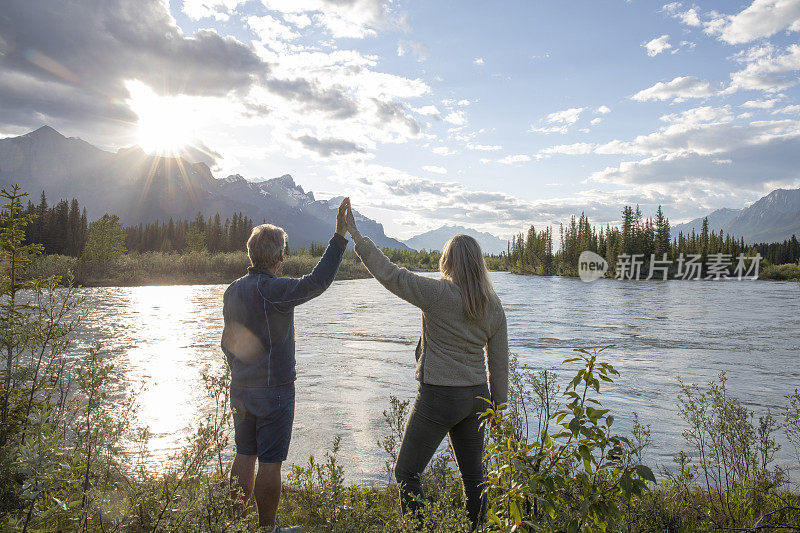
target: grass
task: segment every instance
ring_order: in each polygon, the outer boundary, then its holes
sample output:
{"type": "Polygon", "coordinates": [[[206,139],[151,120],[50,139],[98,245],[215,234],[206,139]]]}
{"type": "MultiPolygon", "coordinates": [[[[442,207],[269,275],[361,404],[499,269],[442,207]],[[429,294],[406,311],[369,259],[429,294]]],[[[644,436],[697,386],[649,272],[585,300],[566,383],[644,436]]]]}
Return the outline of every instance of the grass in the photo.
{"type": "MultiPolygon", "coordinates": [[[[28,273],[33,278],[46,278],[54,275],[66,277],[72,274],[75,283],[84,286],[130,286],[186,284],[218,284],[229,283],[246,273],[250,263],[246,253],[242,252],[208,254],[197,252],[183,254],[153,252],[126,254],[118,257],[110,264],[95,264],[84,262],[79,258],[61,255],[46,255],[40,257],[28,273]]],[[[320,258],[305,254],[287,256],[282,268],[282,275],[298,277],[310,272],[320,258]]],[[[351,252],[347,252],[340,266],[336,279],[359,279],[372,277],[357,257],[351,252]]]]}

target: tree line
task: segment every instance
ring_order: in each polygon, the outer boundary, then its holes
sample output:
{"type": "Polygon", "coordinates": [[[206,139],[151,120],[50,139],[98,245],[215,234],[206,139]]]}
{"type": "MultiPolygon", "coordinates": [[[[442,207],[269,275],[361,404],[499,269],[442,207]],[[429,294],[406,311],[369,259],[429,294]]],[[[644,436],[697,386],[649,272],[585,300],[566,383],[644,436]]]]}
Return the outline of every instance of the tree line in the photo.
{"type": "Polygon", "coordinates": [[[219,213],[207,219],[199,211],[194,221],[182,220],[174,221],[171,217],[167,222],[156,221],[152,223],[124,227],[126,248],[131,251],[142,252],[159,252],[206,251],[211,253],[243,251],[254,225],[253,220],[241,213],[237,213],[223,221],[219,213]]]}
{"type": "Polygon", "coordinates": [[[93,227],[97,238],[90,244],[94,245],[110,239],[117,250],[136,252],[162,252],[207,251],[211,253],[242,251],[254,225],[253,220],[239,212],[223,221],[219,213],[206,219],[199,211],[194,220],[179,220],[157,221],[146,224],[123,226],[118,216],[108,214],[89,224],[86,209],[81,207],[77,199],[61,200],[53,206],[49,205],[44,190],[38,204],[28,201],[24,214],[32,216],[32,223],[25,228],[25,244],[41,244],[44,254],[56,254],[77,257],[82,255],[87,245],[93,227]]]}
{"type": "Polygon", "coordinates": [[[508,267],[512,271],[532,274],[577,276],[579,255],[584,251],[589,250],[603,257],[613,273],[621,255],[641,254],[645,267],[649,266],[651,255],[658,260],[676,261],[681,254],[687,255],[694,254],[700,255],[703,263],[713,254],[729,254],[735,259],[738,255],[753,256],[757,253],[772,264],[796,263],[800,258],[800,244],[795,236],[781,243],[746,244],[743,239],[709,229],[708,218],[704,219],[699,233],[694,231],[686,235],[682,232],[671,238],[671,229],[669,221],[659,206],[654,217],[645,218],[639,207],[625,206],[622,211],[622,223],[617,227],[591,225],[588,217],[583,212],[577,219],[574,215],[566,226],[562,224],[559,229],[560,249],[554,250],[552,230],[548,227],[539,231],[532,225],[525,234],[519,233],[509,242],[508,267]]]}
{"type": "MultiPolygon", "coordinates": [[[[765,260],[774,265],[796,263],[800,260],[800,244],[796,236],[778,243],[745,244],[744,240],[721,232],[709,231],[708,220],[704,219],[700,232],[681,233],[671,238],[671,224],[659,205],[654,217],[645,218],[639,207],[624,206],[621,225],[617,227],[592,225],[584,213],[559,228],[559,247],[554,245],[554,232],[550,226],[539,230],[532,226],[525,232],[511,238],[506,256],[487,256],[487,264],[493,269],[545,275],[577,275],[578,259],[582,251],[589,250],[605,258],[612,272],[620,255],[642,254],[645,266],[653,253],[660,260],[665,253],[668,260],[673,261],[681,254],[700,254],[704,263],[709,254],[752,255],[760,253],[765,260]]],[[[90,255],[99,259],[105,255],[101,248],[113,248],[113,254],[128,252],[230,252],[243,251],[255,222],[240,212],[223,220],[219,213],[207,218],[199,212],[193,220],[170,220],[135,225],[123,226],[116,215],[106,215],[97,221],[88,224],[86,209],[81,207],[77,199],[62,200],[50,207],[44,190],[38,205],[28,201],[25,214],[33,216],[33,221],[25,230],[25,243],[40,244],[45,254],[58,254],[77,257],[83,255],[89,243],[90,255]],[[96,237],[89,242],[93,226],[96,237]]],[[[422,270],[437,269],[440,252],[397,250],[386,248],[385,252],[392,261],[422,270]]],[[[313,243],[308,251],[313,255],[322,255],[325,245],[313,243]]]]}

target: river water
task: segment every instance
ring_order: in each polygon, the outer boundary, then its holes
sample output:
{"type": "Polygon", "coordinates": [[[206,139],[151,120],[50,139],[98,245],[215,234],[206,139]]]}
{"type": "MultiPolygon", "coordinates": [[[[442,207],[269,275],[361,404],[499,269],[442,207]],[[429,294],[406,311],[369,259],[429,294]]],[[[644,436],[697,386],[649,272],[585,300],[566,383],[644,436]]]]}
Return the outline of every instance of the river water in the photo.
{"type": "MultiPolygon", "coordinates": [[[[600,280],[589,283],[567,278],[526,276],[495,272],[490,275],[507,313],[511,350],[519,355],[521,363],[535,369],[555,367],[564,381],[575,369],[559,365],[577,347],[616,345],[603,354],[622,374],[602,395],[602,400],[616,417],[615,427],[622,433],[630,432],[633,410],[651,427],[653,443],[645,458],[649,464],[671,466],[673,454],[684,447],[677,400],[679,375],[685,382],[704,384],[726,370],[730,391],[758,413],[772,408],[773,413],[785,405],[784,396],[800,386],[800,284],[787,282],[674,280],[663,282],[600,280]]],[[[414,380],[414,349],[419,335],[420,312],[370,279],[335,282],[326,293],[296,310],[297,374],[296,414],[289,463],[305,463],[309,455],[322,456],[337,435],[342,436],[340,458],[349,482],[371,482],[382,478],[386,456],[376,442],[387,432],[382,415],[391,394],[403,399],[412,399],[418,385],[414,380]]],[[[222,285],[104,288],[80,289],[91,314],[79,333],[78,349],[99,340],[104,354],[121,368],[127,386],[139,396],[138,420],[154,434],[149,446],[152,468],[159,468],[185,443],[192,427],[211,406],[201,383],[201,373],[219,370],[225,363],[219,345],[222,328],[222,285]]],[[[791,465],[788,445],[778,455],[779,462],[791,465]]]]}

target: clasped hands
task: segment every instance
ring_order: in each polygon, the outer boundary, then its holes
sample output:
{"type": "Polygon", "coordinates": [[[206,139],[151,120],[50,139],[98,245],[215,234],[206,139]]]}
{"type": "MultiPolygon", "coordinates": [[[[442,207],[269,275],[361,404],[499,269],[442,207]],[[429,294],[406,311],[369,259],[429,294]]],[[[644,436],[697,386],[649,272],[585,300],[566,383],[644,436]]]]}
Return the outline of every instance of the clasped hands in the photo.
{"type": "Polygon", "coordinates": [[[343,237],[348,230],[355,243],[361,239],[361,235],[357,228],[354,217],[349,197],[345,197],[340,204],[337,215],[336,224],[336,233],[343,237]]]}

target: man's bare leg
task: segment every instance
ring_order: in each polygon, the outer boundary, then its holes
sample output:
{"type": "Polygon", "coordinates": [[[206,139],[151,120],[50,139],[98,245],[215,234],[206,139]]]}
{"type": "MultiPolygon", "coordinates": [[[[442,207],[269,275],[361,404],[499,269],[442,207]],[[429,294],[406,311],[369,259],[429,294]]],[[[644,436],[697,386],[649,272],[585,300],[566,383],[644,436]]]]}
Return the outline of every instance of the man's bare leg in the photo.
{"type": "Polygon", "coordinates": [[[259,526],[273,527],[275,524],[277,511],[280,498],[281,488],[281,462],[271,463],[259,462],[258,472],[255,481],[254,495],[258,510],[259,518],[259,526]]]}
{"type": "Polygon", "coordinates": [[[236,453],[231,468],[230,476],[232,491],[232,497],[235,498],[233,506],[234,515],[238,517],[243,516],[247,513],[248,503],[254,489],[256,455],[243,455],[236,453]],[[241,487],[241,493],[237,490],[241,487]]]}

